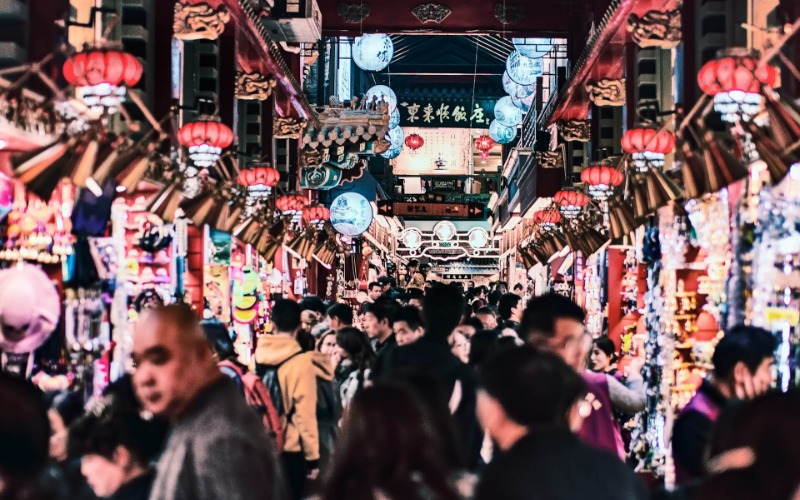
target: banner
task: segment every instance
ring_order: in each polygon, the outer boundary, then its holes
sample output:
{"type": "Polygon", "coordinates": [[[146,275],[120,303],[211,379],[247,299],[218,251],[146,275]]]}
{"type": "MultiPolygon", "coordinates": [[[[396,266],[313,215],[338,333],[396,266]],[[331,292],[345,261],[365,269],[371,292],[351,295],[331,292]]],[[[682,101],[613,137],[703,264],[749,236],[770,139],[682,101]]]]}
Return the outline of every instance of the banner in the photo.
{"type": "Polygon", "coordinates": [[[454,219],[484,219],[484,205],[480,203],[442,203],[378,201],[378,214],[389,217],[396,216],[404,217],[437,218],[444,217],[454,219]]]}
{"type": "Polygon", "coordinates": [[[397,109],[400,113],[400,126],[433,127],[464,127],[487,128],[494,117],[494,100],[473,100],[469,98],[450,99],[442,98],[421,99],[417,98],[411,99],[400,99],[397,109]]]}

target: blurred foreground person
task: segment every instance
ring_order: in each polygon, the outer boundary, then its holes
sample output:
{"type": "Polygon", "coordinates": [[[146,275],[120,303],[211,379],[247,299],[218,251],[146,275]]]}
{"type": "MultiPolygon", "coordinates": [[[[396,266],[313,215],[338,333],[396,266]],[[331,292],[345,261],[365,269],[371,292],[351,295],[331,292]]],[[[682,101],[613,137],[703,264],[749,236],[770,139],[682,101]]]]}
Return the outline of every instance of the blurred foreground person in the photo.
{"type": "Polygon", "coordinates": [[[624,385],[610,374],[589,372],[585,368],[587,356],[591,343],[584,326],[585,317],[582,308],[569,299],[553,292],[530,300],[523,314],[520,335],[532,346],[554,353],[582,376],[588,394],[587,398],[592,404],[579,432],[580,437],[587,443],[615,454],[623,461],[625,456],[624,446],[620,427],[613,414],[613,410],[629,413],[636,413],[644,409],[646,401],[644,382],[640,373],[644,360],[640,358],[634,358],[629,365],[629,372],[624,385]]]}
{"type": "Polygon", "coordinates": [[[500,450],[485,470],[477,489],[476,500],[527,500],[531,499],[562,500],[588,499],[597,500],[635,500],[648,498],[644,487],[628,468],[611,454],[583,443],[572,431],[580,427],[581,415],[589,404],[583,400],[585,390],[580,376],[555,355],[528,347],[516,347],[500,351],[482,367],[478,397],[478,414],[481,422],[500,450]]]}
{"type": "Polygon", "coordinates": [[[22,379],[9,374],[0,372],[0,408],[4,409],[0,414],[0,500],[13,500],[50,498],[41,496],[37,490],[37,482],[47,463],[50,431],[46,405],[43,396],[33,385],[22,379]]]}
{"type": "Polygon", "coordinates": [[[704,455],[712,428],[723,408],[732,400],[750,400],[766,392],[772,383],[773,354],[777,344],[771,333],[761,328],[740,325],[731,328],[719,342],[712,357],[713,373],[703,383],[696,394],[678,415],[672,431],[672,448],[676,471],[676,484],[684,484],[705,474],[704,455]]]}
{"type": "Polygon", "coordinates": [[[332,470],[325,483],[321,500],[371,500],[380,499],[403,500],[454,500],[460,498],[450,480],[451,475],[443,447],[434,426],[424,408],[412,393],[403,386],[380,383],[356,393],[345,419],[340,440],[334,454],[332,470]]]}
{"type": "Polygon", "coordinates": [[[166,448],[159,462],[150,500],[285,499],[277,459],[263,425],[241,396],[236,386],[218,370],[197,319],[188,306],[181,304],[151,310],[137,325],[134,337],[133,360],[136,367],[133,378],[135,388],[145,410],[169,420],[172,426],[166,448]]]}
{"type": "Polygon", "coordinates": [[[68,496],[76,500],[92,500],[94,496],[86,480],[81,473],[81,458],[70,452],[68,443],[69,433],[69,428],[84,412],[84,399],[79,393],[72,391],[57,391],[46,394],[49,405],[48,416],[50,423],[51,434],[50,439],[50,457],[53,461],[53,467],[63,481],[68,496]]]}

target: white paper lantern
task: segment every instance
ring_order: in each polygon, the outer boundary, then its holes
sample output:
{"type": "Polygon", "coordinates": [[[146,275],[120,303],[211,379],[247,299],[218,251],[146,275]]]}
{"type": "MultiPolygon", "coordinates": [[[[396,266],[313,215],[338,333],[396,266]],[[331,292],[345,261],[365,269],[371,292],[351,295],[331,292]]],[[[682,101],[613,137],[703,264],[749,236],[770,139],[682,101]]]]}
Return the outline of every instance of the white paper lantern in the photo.
{"type": "Polygon", "coordinates": [[[369,34],[355,38],[352,50],[352,56],[356,65],[367,71],[379,71],[387,67],[392,59],[394,51],[393,43],[390,36],[385,34],[369,34]]]}
{"type": "Polygon", "coordinates": [[[536,89],[536,85],[520,85],[511,79],[507,72],[504,71],[502,78],[502,84],[505,91],[507,93],[513,98],[523,98],[528,97],[534,94],[536,89]]]}
{"type": "Polygon", "coordinates": [[[530,58],[543,58],[552,48],[552,43],[551,39],[545,38],[512,38],[512,42],[517,50],[524,56],[530,58]]]}
{"type": "Polygon", "coordinates": [[[519,51],[515,50],[509,56],[506,62],[506,70],[510,78],[517,83],[521,85],[530,85],[535,84],[536,78],[544,74],[544,64],[543,59],[535,59],[522,56],[519,51]]]}
{"type": "Polygon", "coordinates": [[[389,104],[389,111],[390,113],[397,109],[397,97],[393,90],[389,87],[384,85],[377,85],[370,88],[367,92],[365,98],[369,104],[375,95],[378,102],[385,100],[388,100],[389,104]]]}
{"type": "Polygon", "coordinates": [[[347,236],[356,236],[367,230],[371,225],[373,218],[373,213],[372,208],[369,202],[363,195],[353,192],[346,192],[335,198],[331,204],[330,211],[330,221],[336,231],[347,236]]]}
{"type": "Polygon", "coordinates": [[[402,147],[405,138],[403,128],[399,126],[389,130],[387,137],[391,144],[390,149],[395,148],[402,147]]]}
{"type": "Polygon", "coordinates": [[[495,120],[501,124],[510,127],[514,127],[520,124],[523,118],[523,112],[513,104],[511,97],[507,96],[498,100],[495,105],[494,110],[495,120]]]}
{"type": "Polygon", "coordinates": [[[512,101],[513,105],[521,110],[521,111],[526,112],[530,111],[533,104],[535,98],[535,94],[530,95],[530,96],[520,99],[511,96],[512,101]]]}
{"type": "Polygon", "coordinates": [[[490,123],[489,132],[490,137],[498,144],[507,144],[514,140],[517,134],[517,130],[516,127],[509,127],[501,124],[496,120],[494,120],[490,123]]]}
{"type": "Polygon", "coordinates": [[[383,153],[381,153],[381,156],[386,159],[393,159],[398,157],[402,151],[402,146],[397,146],[399,147],[391,147],[386,151],[383,153]]]}
{"type": "Polygon", "coordinates": [[[399,125],[401,117],[400,114],[399,109],[395,108],[389,115],[389,121],[388,125],[389,129],[393,129],[397,127],[399,125]]]}

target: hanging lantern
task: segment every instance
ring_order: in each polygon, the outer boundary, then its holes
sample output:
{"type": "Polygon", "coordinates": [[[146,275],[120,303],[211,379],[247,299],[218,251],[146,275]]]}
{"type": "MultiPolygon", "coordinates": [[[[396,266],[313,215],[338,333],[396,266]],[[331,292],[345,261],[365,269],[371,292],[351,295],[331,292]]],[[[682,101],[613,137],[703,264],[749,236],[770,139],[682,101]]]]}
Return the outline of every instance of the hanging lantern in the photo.
{"type": "Polygon", "coordinates": [[[513,98],[526,98],[534,94],[536,89],[536,84],[528,85],[521,85],[510,78],[507,72],[504,72],[502,76],[502,86],[506,93],[513,98]]]}
{"type": "Polygon", "coordinates": [[[501,124],[496,120],[492,120],[489,129],[489,135],[497,144],[507,144],[511,142],[516,138],[517,132],[516,127],[511,127],[501,124]]]}
{"type": "Polygon", "coordinates": [[[405,138],[404,144],[412,151],[412,154],[415,154],[416,150],[420,148],[424,145],[424,139],[418,134],[414,133],[405,138]]]}
{"type": "Polygon", "coordinates": [[[248,201],[252,201],[265,198],[271,194],[272,190],[277,184],[280,178],[279,172],[275,169],[265,164],[258,163],[247,166],[248,168],[241,170],[237,177],[237,182],[247,190],[248,201]]]}
{"type": "Polygon", "coordinates": [[[382,102],[388,102],[388,110],[390,114],[397,108],[398,101],[395,92],[390,87],[383,85],[377,85],[370,88],[367,92],[364,97],[366,101],[367,105],[372,105],[374,100],[374,104],[378,105],[382,102]]]}
{"type": "Polygon", "coordinates": [[[759,65],[759,60],[757,54],[745,48],[730,48],[718,52],[716,59],[710,61],[703,66],[698,73],[697,81],[700,88],[704,93],[714,98],[714,109],[722,115],[723,121],[734,122],[738,118],[749,120],[761,107],[763,99],[760,92],[762,84],[772,88],[776,82],[777,74],[775,68],[767,64],[759,65]]]}
{"type": "Polygon", "coordinates": [[[387,151],[381,154],[382,158],[391,159],[396,158],[402,150],[404,139],[404,132],[402,127],[398,126],[389,130],[387,135],[390,145],[387,151]]]}
{"type": "Polygon", "coordinates": [[[188,149],[190,158],[197,167],[203,168],[212,166],[219,158],[223,149],[229,147],[233,142],[234,136],[232,130],[221,122],[210,120],[200,120],[183,125],[177,134],[181,144],[188,149]]]}
{"type": "Polygon", "coordinates": [[[77,86],[77,96],[91,109],[98,112],[106,111],[110,113],[116,112],[120,103],[124,101],[127,87],[132,87],[138,83],[142,75],[143,69],[137,58],[132,55],[120,50],[111,49],[93,48],[74,54],[64,64],[62,69],[64,77],[69,84],[77,86]]]}
{"type": "Polygon", "coordinates": [[[544,61],[540,58],[535,59],[527,57],[521,54],[519,50],[514,50],[508,57],[506,63],[506,71],[511,79],[515,82],[521,85],[531,85],[535,84],[537,78],[544,74],[544,61]]]}
{"type": "Polygon", "coordinates": [[[495,143],[493,139],[489,135],[483,134],[476,138],[474,142],[474,148],[481,152],[481,157],[485,159],[484,153],[488,156],[488,152],[494,147],[495,143]]]}
{"type": "Polygon", "coordinates": [[[588,186],[588,192],[589,196],[598,201],[605,201],[613,192],[614,188],[622,184],[624,177],[623,173],[615,168],[607,165],[598,164],[589,166],[583,169],[581,173],[581,181],[588,186]]]}
{"type": "Polygon", "coordinates": [[[589,198],[582,192],[574,189],[566,189],[556,192],[554,200],[560,211],[563,216],[569,219],[577,217],[580,213],[583,207],[589,202],[589,198]]]}
{"type": "Polygon", "coordinates": [[[527,113],[532,108],[535,97],[535,94],[531,94],[530,96],[522,98],[516,98],[513,96],[511,96],[512,102],[514,106],[520,109],[523,113],[527,113]]]}
{"type": "Polygon", "coordinates": [[[562,219],[562,216],[560,212],[556,210],[549,209],[547,210],[541,210],[534,213],[533,217],[533,221],[545,230],[554,230],[562,219]]]}
{"type": "Polygon", "coordinates": [[[523,116],[522,110],[521,110],[513,104],[511,97],[505,96],[497,101],[494,107],[495,120],[502,125],[509,127],[514,127],[518,125],[522,122],[523,116]]]}
{"type": "Polygon", "coordinates": [[[621,145],[624,151],[630,154],[634,165],[639,172],[644,172],[650,167],[654,167],[659,168],[663,167],[665,155],[673,151],[675,147],[675,137],[671,131],[644,126],[628,129],[624,134],[621,140],[621,145]]]}
{"type": "Polygon", "coordinates": [[[517,50],[524,56],[530,58],[541,58],[548,54],[553,49],[553,43],[552,39],[546,38],[512,38],[512,42],[517,50]]]}
{"type": "Polygon", "coordinates": [[[393,129],[399,126],[401,118],[400,113],[398,109],[394,109],[389,115],[389,119],[388,126],[389,129],[393,129]]]}
{"type": "Polygon", "coordinates": [[[291,193],[289,194],[285,194],[277,198],[275,208],[285,216],[291,216],[295,218],[300,216],[303,210],[308,204],[306,199],[303,195],[295,193],[291,193]]]}
{"type": "Polygon", "coordinates": [[[367,34],[355,38],[352,50],[352,54],[353,60],[357,66],[366,71],[379,71],[387,67],[391,61],[394,53],[394,47],[393,42],[390,36],[386,34],[367,34]]]}
{"type": "Polygon", "coordinates": [[[330,218],[330,210],[326,207],[319,205],[315,205],[304,208],[302,212],[302,219],[311,225],[321,229],[330,218]]]}

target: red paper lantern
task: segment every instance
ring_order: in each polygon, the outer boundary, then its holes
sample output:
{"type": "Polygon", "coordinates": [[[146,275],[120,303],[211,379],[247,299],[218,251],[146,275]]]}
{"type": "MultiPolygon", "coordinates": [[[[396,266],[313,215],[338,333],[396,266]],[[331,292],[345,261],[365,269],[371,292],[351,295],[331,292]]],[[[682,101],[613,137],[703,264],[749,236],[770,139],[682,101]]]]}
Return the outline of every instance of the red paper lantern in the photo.
{"type": "Polygon", "coordinates": [[[330,210],[326,207],[319,205],[315,205],[303,209],[302,218],[308,223],[314,225],[320,225],[330,219],[330,210]]]}
{"type": "Polygon", "coordinates": [[[296,215],[301,213],[308,203],[305,197],[302,195],[294,193],[286,194],[279,197],[276,201],[276,208],[284,215],[296,215]]]}
{"type": "MultiPolygon", "coordinates": [[[[482,153],[486,153],[494,147],[495,143],[493,139],[488,135],[484,134],[475,139],[474,144],[475,148],[482,153]]],[[[485,156],[481,156],[482,158],[485,156]]]]}
{"type": "Polygon", "coordinates": [[[621,185],[624,180],[624,176],[622,172],[613,167],[606,165],[592,165],[583,169],[581,173],[581,181],[588,186],[589,195],[594,198],[600,200],[606,200],[615,187],[621,185]]]}
{"type": "Polygon", "coordinates": [[[406,137],[404,142],[406,146],[412,150],[413,152],[420,148],[424,145],[424,139],[419,135],[414,133],[406,137]]]}
{"type": "Polygon", "coordinates": [[[759,93],[761,84],[773,87],[777,78],[777,73],[774,67],[767,64],[759,65],[757,57],[746,49],[739,48],[722,51],[717,58],[706,63],[699,71],[697,79],[700,89],[709,96],[715,96],[721,92],[741,91],[747,93],[759,93]]]}
{"type": "Polygon", "coordinates": [[[197,167],[208,167],[212,165],[218,160],[223,149],[231,145],[234,138],[233,131],[227,126],[221,122],[209,120],[200,120],[183,125],[177,134],[181,144],[189,149],[189,156],[197,167]]]}
{"type": "Polygon", "coordinates": [[[626,130],[621,140],[621,144],[624,151],[628,153],[643,153],[647,152],[658,153],[664,155],[673,151],[675,146],[675,141],[674,134],[668,130],[658,129],[650,127],[637,127],[626,130]]]}
{"type": "Polygon", "coordinates": [[[589,199],[583,192],[572,189],[566,189],[557,192],[554,197],[554,200],[563,216],[569,218],[574,218],[579,214],[581,210],[589,201],[589,199]]]}
{"type": "Polygon", "coordinates": [[[562,218],[561,212],[554,210],[541,210],[534,213],[533,218],[534,223],[544,226],[546,228],[552,228],[560,222],[562,218]]]}
{"type": "Polygon", "coordinates": [[[269,167],[252,167],[240,171],[237,180],[240,185],[245,187],[262,186],[271,188],[277,185],[280,175],[276,169],[269,167]]]}
{"type": "Polygon", "coordinates": [[[126,92],[125,87],[132,87],[138,83],[142,75],[142,66],[136,57],[121,50],[93,48],[73,55],[64,63],[62,70],[64,77],[68,83],[77,87],[77,94],[87,106],[96,111],[107,111],[113,114],[124,99],[126,92]]]}

